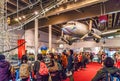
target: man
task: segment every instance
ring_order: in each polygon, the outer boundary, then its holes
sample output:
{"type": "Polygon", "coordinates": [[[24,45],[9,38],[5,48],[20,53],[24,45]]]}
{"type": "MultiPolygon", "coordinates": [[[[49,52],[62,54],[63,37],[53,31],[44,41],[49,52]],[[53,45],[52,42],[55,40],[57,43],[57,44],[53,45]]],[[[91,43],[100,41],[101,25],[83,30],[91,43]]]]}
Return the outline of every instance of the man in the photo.
{"type": "Polygon", "coordinates": [[[68,59],[67,72],[69,75],[72,71],[72,75],[69,76],[70,80],[70,81],[74,81],[73,72],[73,50],[69,50],[67,54],[68,54],[68,58],[66,59],[68,59]]]}
{"type": "Polygon", "coordinates": [[[92,80],[93,81],[104,81],[102,80],[107,81],[109,81],[107,77],[107,74],[110,73],[110,74],[115,76],[119,78],[120,80],[120,69],[118,69],[118,68],[114,66],[114,61],[111,57],[107,57],[104,61],[103,65],[104,63],[104,65],[102,69],[100,69],[92,80]]]}

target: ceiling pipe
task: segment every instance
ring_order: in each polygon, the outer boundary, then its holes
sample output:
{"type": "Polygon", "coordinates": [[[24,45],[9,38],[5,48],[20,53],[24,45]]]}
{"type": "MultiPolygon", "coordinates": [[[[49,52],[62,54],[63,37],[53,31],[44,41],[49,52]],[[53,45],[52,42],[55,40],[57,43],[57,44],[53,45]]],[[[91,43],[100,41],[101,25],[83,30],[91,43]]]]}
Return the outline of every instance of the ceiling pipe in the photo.
{"type": "MultiPolygon", "coordinates": [[[[41,1],[39,0],[38,1],[25,7],[19,10],[18,11],[19,12],[24,10],[30,7],[31,6],[33,6],[39,3],[41,1]]],[[[10,16],[17,13],[17,11],[15,12],[8,14],[8,16],[10,16]]]]}

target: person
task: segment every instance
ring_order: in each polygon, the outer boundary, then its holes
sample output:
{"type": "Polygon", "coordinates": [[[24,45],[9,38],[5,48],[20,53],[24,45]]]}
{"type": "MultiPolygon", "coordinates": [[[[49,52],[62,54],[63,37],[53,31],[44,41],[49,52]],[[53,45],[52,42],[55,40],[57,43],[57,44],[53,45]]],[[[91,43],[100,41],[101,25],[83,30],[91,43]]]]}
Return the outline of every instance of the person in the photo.
{"type": "Polygon", "coordinates": [[[93,53],[90,53],[90,62],[92,62],[93,58],[94,58],[93,53]]]}
{"type": "Polygon", "coordinates": [[[62,66],[65,70],[66,69],[68,62],[67,57],[65,53],[66,52],[62,52],[61,58],[62,62],[62,66]]]}
{"type": "Polygon", "coordinates": [[[59,70],[58,63],[56,61],[53,53],[49,53],[50,57],[50,64],[48,65],[50,74],[52,79],[52,81],[60,81],[59,76],[59,70]]]}
{"type": "Polygon", "coordinates": [[[77,56],[78,58],[78,72],[81,68],[82,70],[82,52],[79,52],[81,53],[77,56]]]}
{"type": "Polygon", "coordinates": [[[21,59],[20,72],[19,70],[20,74],[20,77],[22,81],[28,81],[30,78],[30,67],[28,63],[27,64],[28,60],[28,59],[26,55],[23,55],[21,59]]]}
{"type": "Polygon", "coordinates": [[[81,63],[82,61],[82,66],[84,69],[85,71],[86,67],[86,64],[88,60],[86,54],[87,53],[82,53],[82,58],[81,63]]]}
{"type": "Polygon", "coordinates": [[[0,54],[0,81],[9,81],[11,79],[11,75],[10,68],[11,67],[9,62],[5,60],[5,56],[2,54],[0,54]]]}
{"type": "Polygon", "coordinates": [[[76,56],[78,56],[75,52],[74,57],[74,71],[77,71],[78,69],[78,57],[76,56]]]}
{"type": "Polygon", "coordinates": [[[62,74],[62,69],[63,71],[62,67],[62,63],[60,62],[62,62],[60,57],[61,56],[56,54],[54,57],[56,62],[57,62],[58,66],[58,75],[59,81],[62,81],[62,77],[63,79],[62,74]]]}
{"type": "Polygon", "coordinates": [[[107,56],[104,52],[103,52],[101,56],[102,66],[104,62],[104,61],[107,56]]]}
{"type": "Polygon", "coordinates": [[[72,71],[72,75],[69,76],[70,80],[70,81],[74,81],[73,74],[73,50],[70,49],[67,54],[68,54],[68,59],[67,57],[68,62],[67,67],[66,69],[68,74],[70,74],[72,71]]]}
{"type": "Polygon", "coordinates": [[[48,81],[49,75],[48,69],[43,59],[42,54],[38,54],[37,57],[37,62],[36,60],[33,67],[34,75],[35,76],[33,81],[48,81]],[[43,69],[43,67],[44,67],[44,68],[43,69]],[[45,73],[44,74],[44,72],[45,72],[45,73]]]}
{"type": "Polygon", "coordinates": [[[92,80],[93,81],[104,81],[102,80],[107,81],[107,79],[108,79],[106,74],[109,73],[113,75],[117,75],[115,76],[119,77],[120,80],[120,69],[118,69],[118,68],[114,66],[114,60],[110,57],[108,57],[105,59],[103,64],[104,64],[103,68],[100,69],[97,73],[92,80]]]}
{"type": "Polygon", "coordinates": [[[68,64],[67,56],[65,52],[62,52],[61,58],[62,62],[62,78],[65,79],[67,78],[65,72],[66,72],[66,68],[68,64]]]}

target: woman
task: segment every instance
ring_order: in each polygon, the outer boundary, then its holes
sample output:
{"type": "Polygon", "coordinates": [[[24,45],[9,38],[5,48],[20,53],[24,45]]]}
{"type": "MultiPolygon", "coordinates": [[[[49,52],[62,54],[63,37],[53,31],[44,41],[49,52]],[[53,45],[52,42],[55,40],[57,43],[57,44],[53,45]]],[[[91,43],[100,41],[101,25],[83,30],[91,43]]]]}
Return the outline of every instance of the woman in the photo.
{"type": "Polygon", "coordinates": [[[79,52],[81,53],[77,56],[78,58],[78,68],[79,66],[78,71],[81,69],[82,69],[82,52],[79,52]]]}
{"type": "Polygon", "coordinates": [[[67,56],[65,52],[62,52],[61,58],[62,64],[62,78],[65,79],[67,78],[65,72],[66,72],[66,68],[68,64],[67,56]]]}
{"type": "Polygon", "coordinates": [[[50,63],[48,66],[49,66],[50,76],[51,74],[52,81],[59,81],[59,71],[57,70],[59,70],[57,62],[55,60],[53,53],[48,54],[50,55],[51,62],[50,63]]]}
{"type": "Polygon", "coordinates": [[[10,67],[10,63],[5,60],[5,56],[1,54],[0,55],[0,81],[9,81],[11,78],[10,67]]]}
{"type": "Polygon", "coordinates": [[[35,78],[35,80],[33,81],[48,81],[49,76],[48,69],[46,65],[43,60],[42,54],[38,54],[37,57],[37,62],[36,60],[33,67],[35,78]]]}
{"type": "Polygon", "coordinates": [[[23,55],[21,59],[20,72],[20,77],[22,80],[23,81],[28,81],[30,77],[30,67],[27,62],[28,62],[28,59],[26,55],[23,55]]]}

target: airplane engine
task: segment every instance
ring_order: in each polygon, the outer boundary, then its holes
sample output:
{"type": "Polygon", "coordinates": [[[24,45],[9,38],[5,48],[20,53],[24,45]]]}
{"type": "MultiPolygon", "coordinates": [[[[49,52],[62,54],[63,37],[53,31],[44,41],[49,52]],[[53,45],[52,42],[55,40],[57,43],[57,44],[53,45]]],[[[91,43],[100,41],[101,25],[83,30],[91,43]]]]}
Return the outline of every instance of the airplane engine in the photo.
{"type": "Polygon", "coordinates": [[[94,41],[97,43],[101,42],[100,41],[100,39],[98,38],[94,38],[94,41]]]}
{"type": "Polygon", "coordinates": [[[89,34],[88,32],[88,36],[93,36],[94,31],[93,28],[89,34]]]}
{"type": "Polygon", "coordinates": [[[69,41],[68,45],[72,45],[73,42],[69,41]]]}

